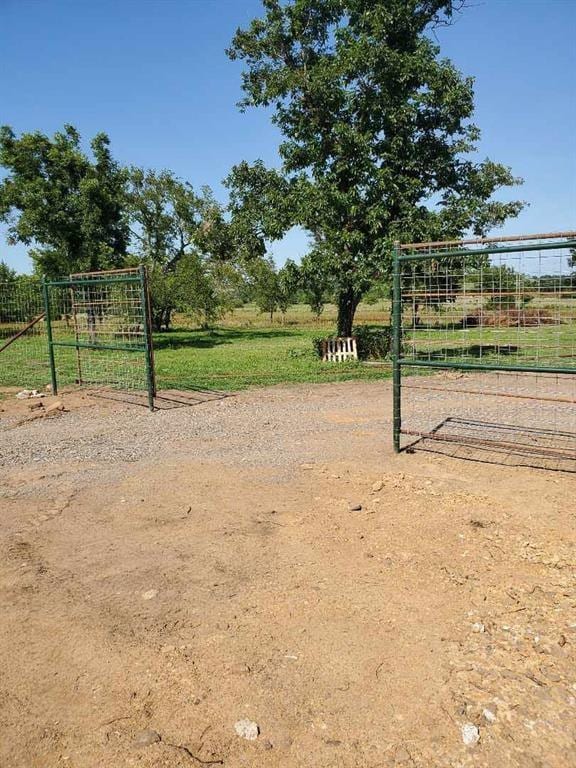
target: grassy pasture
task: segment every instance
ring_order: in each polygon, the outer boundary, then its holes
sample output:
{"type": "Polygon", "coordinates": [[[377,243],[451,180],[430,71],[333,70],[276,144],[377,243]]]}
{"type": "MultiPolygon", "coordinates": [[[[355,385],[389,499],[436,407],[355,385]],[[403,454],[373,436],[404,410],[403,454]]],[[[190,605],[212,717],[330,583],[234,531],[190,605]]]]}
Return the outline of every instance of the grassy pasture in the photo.
{"type": "MultiPolygon", "coordinates": [[[[156,369],[159,388],[200,388],[231,391],[256,386],[301,382],[328,382],[352,379],[372,379],[390,375],[389,366],[375,367],[358,363],[322,364],[313,353],[312,338],[334,333],[336,308],[329,304],[320,318],[316,318],[305,305],[292,306],[284,317],[275,314],[273,322],[253,306],[248,305],[230,313],[211,330],[198,329],[188,317],[175,315],[173,331],[154,335],[156,369]]],[[[562,323],[537,327],[488,327],[464,329],[457,324],[472,307],[450,305],[438,311],[424,308],[420,315],[421,327],[410,328],[410,310],[405,314],[405,354],[452,360],[465,359],[470,362],[489,362],[499,359],[504,362],[533,363],[538,360],[543,364],[570,365],[576,353],[576,300],[545,304],[554,312],[559,311],[562,323]]],[[[40,388],[50,381],[44,334],[40,333],[17,341],[0,355],[0,386],[40,388]]],[[[116,377],[126,385],[142,389],[145,384],[144,355],[119,353],[82,351],[85,372],[110,378],[116,377]]],[[[59,380],[62,385],[74,383],[76,376],[76,351],[69,348],[57,348],[56,353],[59,380]]],[[[389,323],[390,309],[388,302],[359,306],[357,324],[384,325],[389,323]]],[[[70,333],[63,325],[55,330],[60,339],[70,333]]]]}
{"type": "Polygon", "coordinates": [[[561,298],[538,296],[526,306],[526,325],[506,325],[507,312],[518,315],[522,310],[498,308],[491,310],[473,298],[460,298],[453,304],[442,305],[439,309],[425,308],[419,314],[420,324],[416,325],[409,309],[405,310],[403,321],[404,355],[408,357],[421,357],[455,362],[464,360],[471,363],[495,363],[563,367],[573,365],[576,361],[576,300],[571,298],[561,298]],[[474,325],[469,321],[481,309],[482,324],[474,325]],[[492,325],[492,321],[495,316],[498,321],[492,325]]]}
{"type": "MultiPolygon", "coordinates": [[[[255,307],[248,305],[230,313],[211,330],[200,330],[187,316],[175,315],[173,329],[169,332],[154,334],[155,364],[159,388],[200,388],[230,391],[285,382],[339,381],[351,379],[369,379],[388,375],[388,368],[376,368],[353,362],[338,364],[323,364],[313,353],[312,338],[333,333],[336,319],[336,307],[329,304],[319,320],[305,306],[297,305],[290,308],[285,317],[276,314],[271,324],[268,315],[259,313],[255,307]]],[[[51,380],[45,348],[45,337],[41,336],[20,339],[0,355],[0,386],[41,388],[51,380]]],[[[127,355],[118,353],[82,351],[81,358],[87,371],[110,373],[134,388],[142,388],[146,385],[142,354],[127,355]]],[[[76,353],[74,349],[61,347],[55,350],[59,380],[62,385],[75,383],[76,375],[76,353]]],[[[382,324],[388,322],[389,310],[386,304],[360,306],[358,323],[382,324]]],[[[61,340],[72,336],[63,323],[55,322],[54,334],[61,340]]]]}

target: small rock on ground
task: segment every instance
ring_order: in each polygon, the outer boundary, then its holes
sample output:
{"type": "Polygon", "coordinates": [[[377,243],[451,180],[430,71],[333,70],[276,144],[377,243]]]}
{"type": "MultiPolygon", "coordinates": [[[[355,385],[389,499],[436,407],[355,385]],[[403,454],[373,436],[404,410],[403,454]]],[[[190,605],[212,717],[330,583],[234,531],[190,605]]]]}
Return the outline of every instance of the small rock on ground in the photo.
{"type": "Polygon", "coordinates": [[[156,731],[149,729],[137,733],[133,741],[134,747],[145,747],[161,741],[161,737],[156,731]]]}
{"type": "Polygon", "coordinates": [[[247,740],[256,740],[259,734],[259,728],[258,724],[247,719],[241,719],[235,723],[234,728],[238,736],[247,740]]]}
{"type": "Polygon", "coordinates": [[[487,708],[483,708],[483,715],[487,722],[493,723],[496,721],[496,717],[495,713],[491,710],[487,708]]]}
{"type": "Polygon", "coordinates": [[[353,502],[350,502],[348,506],[350,511],[361,511],[362,509],[362,504],[353,502]]]}
{"type": "Polygon", "coordinates": [[[64,405],[61,401],[57,401],[46,407],[45,412],[46,414],[50,414],[64,411],[65,409],[64,405]]]}
{"type": "Polygon", "coordinates": [[[468,746],[476,744],[480,738],[480,733],[478,728],[472,723],[465,723],[461,729],[462,740],[464,744],[468,746]]]}

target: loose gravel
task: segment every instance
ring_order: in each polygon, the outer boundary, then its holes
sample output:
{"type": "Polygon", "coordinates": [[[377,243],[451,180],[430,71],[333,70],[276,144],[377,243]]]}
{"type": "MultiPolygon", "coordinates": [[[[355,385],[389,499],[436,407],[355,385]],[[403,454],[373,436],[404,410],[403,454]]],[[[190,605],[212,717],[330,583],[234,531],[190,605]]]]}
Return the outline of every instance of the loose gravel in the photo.
{"type": "MultiPolygon", "coordinates": [[[[389,384],[385,382],[362,383],[361,387],[352,382],[334,385],[279,387],[248,392],[195,405],[151,413],[137,406],[94,407],[68,411],[56,417],[15,424],[14,420],[0,421],[0,466],[12,467],[32,464],[90,462],[114,465],[185,453],[191,458],[231,461],[241,465],[281,467],[317,459],[316,449],[307,449],[307,438],[324,432],[328,451],[330,447],[330,433],[350,430],[350,420],[326,420],[324,412],[328,398],[330,413],[347,415],[365,408],[367,394],[377,402],[388,395],[389,384]]],[[[389,426],[380,414],[372,426],[380,432],[383,442],[388,436],[389,426]]]]}

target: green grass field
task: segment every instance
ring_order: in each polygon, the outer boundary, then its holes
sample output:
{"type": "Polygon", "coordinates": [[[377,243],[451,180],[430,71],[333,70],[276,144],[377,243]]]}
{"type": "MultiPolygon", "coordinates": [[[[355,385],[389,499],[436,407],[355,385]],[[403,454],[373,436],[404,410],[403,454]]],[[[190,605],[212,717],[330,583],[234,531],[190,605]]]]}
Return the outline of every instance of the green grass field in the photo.
{"type": "MultiPolygon", "coordinates": [[[[159,389],[195,388],[230,391],[256,386],[301,382],[325,382],[389,377],[390,365],[374,366],[358,362],[338,363],[323,363],[314,355],[312,339],[335,332],[336,307],[329,305],[318,320],[305,305],[290,307],[285,317],[275,316],[273,322],[250,305],[230,313],[212,330],[200,330],[185,316],[175,316],[173,330],[154,335],[156,373],[159,389]]],[[[422,327],[409,330],[404,336],[405,356],[454,361],[519,363],[572,366],[576,353],[576,325],[572,322],[574,307],[565,307],[566,317],[560,324],[535,327],[489,327],[462,329],[450,325],[447,314],[426,311],[421,316],[422,327]]],[[[50,381],[44,335],[39,335],[18,340],[0,355],[0,387],[42,388],[50,381]]],[[[145,389],[144,355],[82,350],[81,357],[83,380],[115,382],[120,386],[135,389],[145,389]]],[[[77,355],[73,348],[57,348],[56,353],[59,381],[62,386],[73,384],[77,376],[77,355]]],[[[374,305],[360,305],[356,323],[381,326],[389,323],[389,303],[380,302],[374,305]]],[[[450,314],[452,319],[458,315],[452,307],[450,314]]],[[[465,307],[460,309],[460,318],[465,314],[465,307]]],[[[62,327],[61,334],[71,333],[62,327]]]]}
{"type": "MultiPolygon", "coordinates": [[[[154,354],[158,388],[196,388],[231,391],[286,382],[328,382],[355,379],[373,379],[389,375],[389,368],[369,366],[356,362],[333,364],[323,363],[314,355],[312,339],[335,332],[336,307],[329,305],[319,320],[304,305],[291,307],[285,317],[275,316],[272,325],[268,316],[261,314],[251,305],[232,312],[210,331],[195,328],[187,317],[176,315],[172,331],[154,334],[154,354]]],[[[42,388],[51,380],[43,335],[19,340],[0,356],[0,385],[24,388],[42,388]]],[[[82,350],[81,361],[84,378],[115,380],[130,388],[140,389],[145,387],[144,356],[82,350]]],[[[76,350],[68,348],[56,348],[56,357],[59,382],[61,386],[74,384],[77,374],[76,350]]],[[[388,306],[381,304],[359,307],[358,323],[382,324],[388,322],[388,306]]]]}

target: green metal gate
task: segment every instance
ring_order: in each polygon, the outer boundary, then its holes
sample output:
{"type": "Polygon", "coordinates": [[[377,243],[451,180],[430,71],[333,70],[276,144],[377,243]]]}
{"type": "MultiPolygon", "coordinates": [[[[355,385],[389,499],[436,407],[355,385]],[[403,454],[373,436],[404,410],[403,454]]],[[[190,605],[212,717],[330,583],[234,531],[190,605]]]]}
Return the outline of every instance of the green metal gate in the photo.
{"type": "Polygon", "coordinates": [[[53,392],[57,393],[60,385],[73,384],[93,387],[143,390],[147,392],[149,408],[154,409],[155,383],[148,286],[145,267],[131,269],[75,274],[65,279],[43,281],[43,291],[48,351],[53,392]]]}
{"type": "Polygon", "coordinates": [[[506,451],[525,456],[540,453],[555,461],[576,460],[576,232],[397,246],[394,255],[393,292],[393,438],[395,451],[417,444],[457,443],[474,447],[478,451],[506,451]]]}

